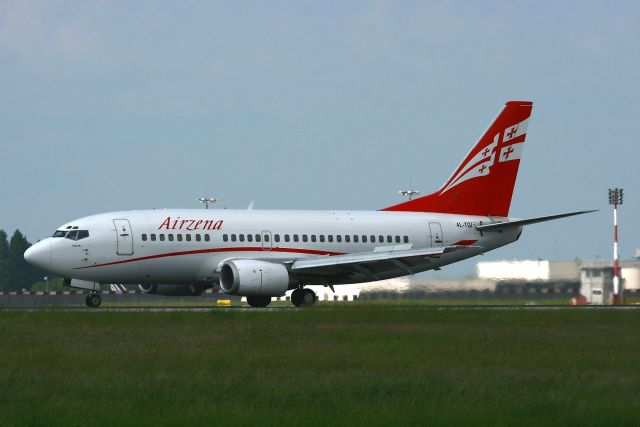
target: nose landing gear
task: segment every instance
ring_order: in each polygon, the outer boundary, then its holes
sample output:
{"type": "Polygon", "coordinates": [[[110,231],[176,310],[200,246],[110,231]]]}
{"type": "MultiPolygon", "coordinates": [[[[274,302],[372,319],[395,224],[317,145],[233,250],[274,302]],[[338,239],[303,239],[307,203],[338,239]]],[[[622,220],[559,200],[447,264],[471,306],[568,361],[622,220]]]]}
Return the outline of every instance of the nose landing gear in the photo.
{"type": "Polygon", "coordinates": [[[101,305],[101,297],[99,294],[95,293],[91,293],[86,296],[85,301],[86,305],[91,308],[95,308],[101,305]]]}
{"type": "Polygon", "coordinates": [[[314,291],[310,289],[306,288],[298,288],[292,292],[291,297],[292,304],[296,307],[305,307],[313,305],[317,301],[317,297],[314,291]]]}

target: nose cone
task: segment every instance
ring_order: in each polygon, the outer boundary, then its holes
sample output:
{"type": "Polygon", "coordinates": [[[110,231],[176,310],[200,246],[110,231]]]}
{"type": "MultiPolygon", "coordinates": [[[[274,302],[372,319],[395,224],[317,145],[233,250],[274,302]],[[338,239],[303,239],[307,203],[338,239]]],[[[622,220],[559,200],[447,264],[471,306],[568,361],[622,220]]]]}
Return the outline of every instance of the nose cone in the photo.
{"type": "Polygon", "coordinates": [[[24,255],[24,259],[30,264],[46,270],[51,267],[51,262],[52,256],[51,245],[48,240],[44,240],[33,245],[25,251],[24,255]]]}

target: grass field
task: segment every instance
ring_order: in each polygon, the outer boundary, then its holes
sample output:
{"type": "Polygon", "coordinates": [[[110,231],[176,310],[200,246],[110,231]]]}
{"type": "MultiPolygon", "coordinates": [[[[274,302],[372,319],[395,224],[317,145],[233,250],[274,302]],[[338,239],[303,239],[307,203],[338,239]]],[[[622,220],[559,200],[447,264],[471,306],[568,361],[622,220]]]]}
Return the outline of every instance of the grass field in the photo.
{"type": "Polygon", "coordinates": [[[478,310],[471,308],[442,309],[417,305],[354,304],[317,307],[305,310],[286,309],[258,311],[235,309],[206,312],[120,313],[102,311],[0,311],[0,426],[19,425],[354,425],[632,425],[638,423],[640,390],[640,311],[599,309],[478,310]]]}

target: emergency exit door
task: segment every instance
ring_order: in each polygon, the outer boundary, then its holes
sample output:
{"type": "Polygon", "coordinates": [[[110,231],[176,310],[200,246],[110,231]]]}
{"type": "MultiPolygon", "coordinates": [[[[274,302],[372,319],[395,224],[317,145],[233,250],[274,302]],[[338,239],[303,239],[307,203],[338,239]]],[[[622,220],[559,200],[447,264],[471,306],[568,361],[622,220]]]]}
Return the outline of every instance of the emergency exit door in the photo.
{"type": "Polygon", "coordinates": [[[113,221],[116,229],[117,245],[116,253],[119,255],[133,255],[133,240],[131,228],[129,220],[125,219],[114,219],[113,221]]]}
{"type": "Polygon", "coordinates": [[[429,222],[429,227],[431,242],[431,247],[438,247],[443,246],[443,241],[442,228],[440,223],[434,222],[429,222]]]}

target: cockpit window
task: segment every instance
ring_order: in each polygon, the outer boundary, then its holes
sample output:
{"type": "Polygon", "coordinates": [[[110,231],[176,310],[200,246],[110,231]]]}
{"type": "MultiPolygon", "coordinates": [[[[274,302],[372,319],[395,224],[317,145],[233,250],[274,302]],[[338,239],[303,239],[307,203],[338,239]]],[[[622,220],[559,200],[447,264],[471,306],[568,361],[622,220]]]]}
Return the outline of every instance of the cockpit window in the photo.
{"type": "Polygon", "coordinates": [[[65,237],[67,231],[63,230],[56,230],[52,236],[53,237],[55,238],[60,237],[65,237]]]}
{"type": "Polygon", "coordinates": [[[89,232],[86,230],[71,230],[66,234],[66,238],[73,240],[80,240],[89,237],[89,232]]]}

